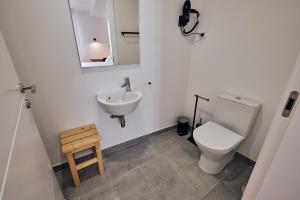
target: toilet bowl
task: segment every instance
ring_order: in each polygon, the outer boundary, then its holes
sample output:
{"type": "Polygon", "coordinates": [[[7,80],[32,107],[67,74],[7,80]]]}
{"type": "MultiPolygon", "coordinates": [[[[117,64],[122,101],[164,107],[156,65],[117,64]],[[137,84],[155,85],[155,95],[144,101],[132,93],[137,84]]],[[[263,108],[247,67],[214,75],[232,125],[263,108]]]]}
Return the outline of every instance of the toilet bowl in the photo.
{"type": "Polygon", "coordinates": [[[216,174],[220,172],[234,157],[236,147],[244,140],[244,137],[237,134],[211,121],[210,121],[194,130],[193,138],[196,143],[201,151],[202,152],[200,158],[199,163],[199,167],[205,172],[211,174],[216,174]]]}
{"type": "Polygon", "coordinates": [[[238,146],[248,135],[252,127],[257,114],[260,108],[261,104],[255,101],[229,94],[221,94],[217,96],[215,107],[215,110],[213,114],[213,120],[208,122],[194,130],[193,135],[194,140],[199,148],[201,152],[199,163],[199,167],[205,172],[211,174],[217,174],[229,163],[233,160],[236,151],[238,146]]]}

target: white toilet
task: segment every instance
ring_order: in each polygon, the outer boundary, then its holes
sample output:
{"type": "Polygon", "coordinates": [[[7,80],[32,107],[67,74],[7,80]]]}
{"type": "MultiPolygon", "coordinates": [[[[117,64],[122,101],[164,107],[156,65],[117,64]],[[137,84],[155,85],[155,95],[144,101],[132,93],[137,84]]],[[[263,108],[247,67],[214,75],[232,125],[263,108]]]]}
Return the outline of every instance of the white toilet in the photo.
{"type": "Polygon", "coordinates": [[[219,173],[234,157],[237,147],[248,135],[252,127],[261,104],[255,101],[240,97],[228,94],[221,94],[217,96],[215,110],[213,114],[213,121],[210,121],[199,127],[194,130],[193,137],[201,152],[199,164],[200,168],[206,173],[215,174],[219,173]]]}

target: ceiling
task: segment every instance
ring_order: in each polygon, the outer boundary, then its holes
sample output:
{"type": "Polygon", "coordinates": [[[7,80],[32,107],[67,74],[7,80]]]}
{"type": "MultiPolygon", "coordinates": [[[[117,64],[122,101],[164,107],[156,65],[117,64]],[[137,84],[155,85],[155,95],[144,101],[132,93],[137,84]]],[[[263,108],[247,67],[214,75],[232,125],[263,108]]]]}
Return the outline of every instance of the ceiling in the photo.
{"type": "Polygon", "coordinates": [[[95,17],[107,17],[107,2],[110,0],[69,0],[71,9],[74,10],[85,11],[89,11],[92,16],[95,17]]]}

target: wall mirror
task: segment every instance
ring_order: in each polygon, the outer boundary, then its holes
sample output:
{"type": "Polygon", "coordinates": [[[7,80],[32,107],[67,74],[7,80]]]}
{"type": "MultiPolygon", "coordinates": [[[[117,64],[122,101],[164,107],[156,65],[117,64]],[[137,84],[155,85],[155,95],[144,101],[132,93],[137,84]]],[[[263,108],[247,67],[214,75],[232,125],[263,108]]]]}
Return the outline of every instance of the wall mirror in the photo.
{"type": "Polygon", "coordinates": [[[81,67],[88,67],[103,66],[116,65],[139,64],[139,19],[138,0],[69,0],[69,4],[77,46],[81,67]]]}

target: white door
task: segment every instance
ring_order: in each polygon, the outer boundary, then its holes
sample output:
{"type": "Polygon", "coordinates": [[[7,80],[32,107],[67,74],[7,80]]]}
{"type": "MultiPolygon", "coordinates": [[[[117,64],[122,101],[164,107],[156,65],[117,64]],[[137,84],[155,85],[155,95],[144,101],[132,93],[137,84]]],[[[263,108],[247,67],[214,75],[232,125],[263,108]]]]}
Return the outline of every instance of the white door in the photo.
{"type": "Polygon", "coordinates": [[[26,199],[37,200],[42,199],[44,200],[63,199],[62,193],[58,187],[54,176],[52,170],[49,160],[30,110],[26,106],[23,95],[18,91],[17,86],[19,80],[11,60],[1,33],[0,31],[0,126],[1,130],[0,149],[0,200],[22,200],[26,199]]]}
{"type": "Polygon", "coordinates": [[[299,157],[300,147],[299,143],[300,139],[300,132],[299,134],[300,126],[300,95],[296,98],[295,98],[300,91],[300,55],[299,55],[295,66],[288,83],[278,108],[275,114],[263,146],[258,158],[242,199],[245,200],[269,200],[267,199],[278,200],[285,199],[287,200],[300,199],[300,155],[299,157]]]}
{"type": "Polygon", "coordinates": [[[300,200],[300,155],[299,157],[300,149],[300,144],[299,146],[300,138],[300,103],[294,109],[295,112],[292,118],[284,136],[273,160],[268,171],[260,189],[256,197],[256,200],[268,200],[266,199],[275,200],[300,200]]]}
{"type": "MultiPolygon", "coordinates": [[[[279,200],[283,199],[290,200],[300,200],[300,156],[299,157],[300,150],[300,144],[299,146],[300,138],[300,99],[299,95],[297,100],[294,104],[293,113],[290,118],[290,121],[284,133],[279,146],[264,179],[256,197],[257,200],[262,200],[266,199],[279,200]]],[[[300,92],[300,55],[291,79],[293,79],[291,84],[290,91],[296,94],[300,92]]],[[[287,102],[284,106],[288,106],[287,102]]]]}

